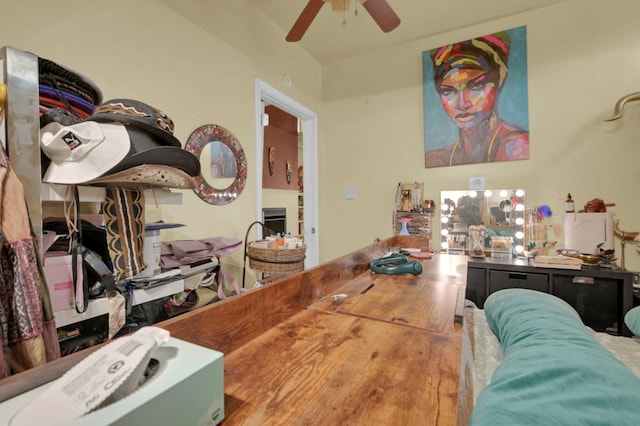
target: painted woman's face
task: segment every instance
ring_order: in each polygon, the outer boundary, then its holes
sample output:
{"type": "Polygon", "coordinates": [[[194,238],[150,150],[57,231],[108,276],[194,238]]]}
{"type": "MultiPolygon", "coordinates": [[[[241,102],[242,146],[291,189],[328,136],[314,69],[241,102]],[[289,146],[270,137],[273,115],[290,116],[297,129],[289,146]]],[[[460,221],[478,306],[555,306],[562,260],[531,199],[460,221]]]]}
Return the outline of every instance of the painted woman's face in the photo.
{"type": "Polygon", "coordinates": [[[498,85],[486,70],[463,69],[453,69],[448,72],[437,89],[440,95],[440,100],[445,110],[459,129],[468,129],[474,127],[492,112],[495,108],[498,90],[498,85]]]}

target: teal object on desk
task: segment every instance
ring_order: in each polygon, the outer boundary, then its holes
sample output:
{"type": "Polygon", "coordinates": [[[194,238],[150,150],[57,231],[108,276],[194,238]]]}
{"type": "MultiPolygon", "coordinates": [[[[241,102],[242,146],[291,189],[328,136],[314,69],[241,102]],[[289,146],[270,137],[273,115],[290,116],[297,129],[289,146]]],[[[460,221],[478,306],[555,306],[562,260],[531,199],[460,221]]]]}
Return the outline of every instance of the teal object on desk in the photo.
{"type": "Polygon", "coordinates": [[[369,267],[374,273],[385,274],[402,274],[409,273],[414,275],[418,275],[422,273],[422,266],[420,262],[414,261],[408,262],[407,256],[400,254],[384,257],[375,260],[370,263],[369,267]]]}

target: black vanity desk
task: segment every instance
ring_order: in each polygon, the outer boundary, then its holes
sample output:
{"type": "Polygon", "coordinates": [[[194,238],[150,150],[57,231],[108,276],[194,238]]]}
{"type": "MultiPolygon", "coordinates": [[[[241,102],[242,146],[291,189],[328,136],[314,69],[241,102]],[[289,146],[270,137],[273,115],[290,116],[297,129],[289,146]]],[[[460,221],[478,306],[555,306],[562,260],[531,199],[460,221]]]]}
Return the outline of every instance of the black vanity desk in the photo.
{"type": "Polygon", "coordinates": [[[633,307],[633,272],[598,267],[584,266],[579,270],[534,267],[527,258],[469,258],[468,262],[468,278],[466,290],[466,298],[474,302],[478,307],[482,308],[487,297],[493,292],[507,288],[527,288],[552,294],[564,300],[577,310],[585,324],[597,331],[603,331],[631,337],[631,333],[624,323],[624,314],[633,307]]]}

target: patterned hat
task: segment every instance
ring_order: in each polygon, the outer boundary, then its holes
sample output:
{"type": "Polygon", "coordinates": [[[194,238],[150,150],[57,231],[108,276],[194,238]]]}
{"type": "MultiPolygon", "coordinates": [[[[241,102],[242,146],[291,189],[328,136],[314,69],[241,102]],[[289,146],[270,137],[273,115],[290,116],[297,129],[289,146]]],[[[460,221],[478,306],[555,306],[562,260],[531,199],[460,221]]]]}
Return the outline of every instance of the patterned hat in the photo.
{"type": "Polygon", "coordinates": [[[93,121],[104,122],[114,121],[137,127],[150,132],[160,137],[165,144],[170,146],[181,147],[181,143],[173,136],[174,126],[173,121],[163,112],[142,102],[128,99],[112,99],[96,107],[93,113],[89,119],[93,121]]]}
{"type": "Polygon", "coordinates": [[[115,186],[123,188],[158,187],[181,189],[193,189],[197,186],[194,178],[178,168],[162,165],[145,164],[136,166],[111,174],[107,174],[87,183],[92,185],[107,186],[115,186]]]}

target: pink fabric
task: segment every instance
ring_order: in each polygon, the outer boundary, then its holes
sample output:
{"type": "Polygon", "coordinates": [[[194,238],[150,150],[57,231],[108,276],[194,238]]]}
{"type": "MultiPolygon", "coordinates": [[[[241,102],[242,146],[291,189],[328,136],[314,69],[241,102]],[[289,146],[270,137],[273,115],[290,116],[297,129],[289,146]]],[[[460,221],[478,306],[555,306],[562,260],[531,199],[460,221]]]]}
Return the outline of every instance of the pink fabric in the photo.
{"type": "Polygon", "coordinates": [[[226,237],[213,237],[196,240],[177,240],[161,243],[161,259],[160,264],[163,269],[169,269],[178,267],[182,265],[187,265],[215,257],[222,257],[233,253],[241,247],[242,241],[234,238],[226,237]]]}

